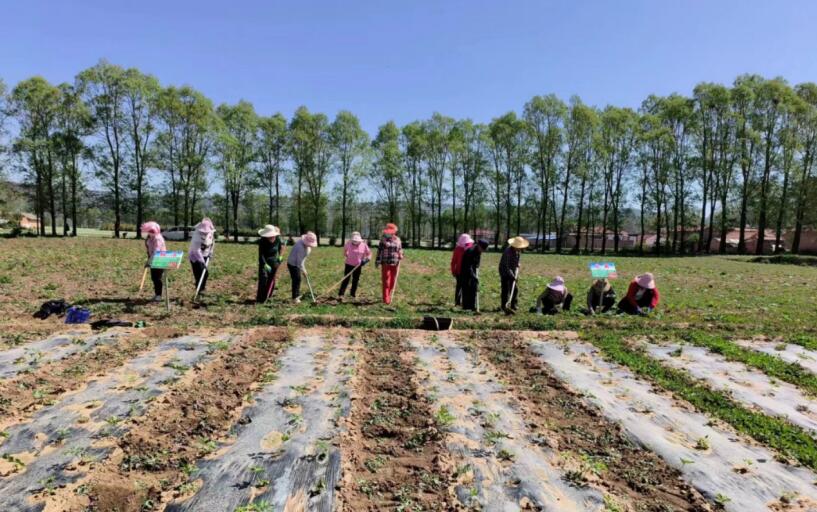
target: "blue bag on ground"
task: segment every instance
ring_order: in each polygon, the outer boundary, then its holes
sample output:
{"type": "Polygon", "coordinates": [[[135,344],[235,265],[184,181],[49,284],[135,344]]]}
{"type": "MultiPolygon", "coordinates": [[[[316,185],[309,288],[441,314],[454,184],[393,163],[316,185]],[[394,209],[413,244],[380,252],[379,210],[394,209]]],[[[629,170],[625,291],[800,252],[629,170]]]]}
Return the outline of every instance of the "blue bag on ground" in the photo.
{"type": "Polygon", "coordinates": [[[77,324],[86,323],[89,319],[92,313],[88,309],[81,307],[75,306],[71,306],[67,311],[65,321],[66,324],[77,324]]]}

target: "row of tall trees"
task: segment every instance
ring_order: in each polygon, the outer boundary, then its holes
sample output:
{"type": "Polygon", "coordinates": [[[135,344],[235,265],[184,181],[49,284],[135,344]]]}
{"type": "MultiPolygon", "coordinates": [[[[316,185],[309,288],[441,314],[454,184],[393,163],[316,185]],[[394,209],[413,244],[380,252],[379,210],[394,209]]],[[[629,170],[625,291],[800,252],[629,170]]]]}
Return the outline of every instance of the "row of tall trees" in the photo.
{"type": "Polygon", "coordinates": [[[675,253],[726,250],[727,232],[739,228],[738,250],[746,251],[749,227],[757,227],[757,250],[762,252],[768,231],[774,233],[774,247],[781,247],[783,232],[793,230],[792,249],[798,252],[805,227],[814,223],[815,194],[814,162],[817,149],[817,84],[790,85],[784,80],[744,74],[730,86],[701,82],[690,95],[648,96],[638,109],[589,106],[576,96],[565,102],[554,95],[533,97],[519,112],[509,112],[486,123],[455,119],[439,114],[401,126],[387,121],[371,139],[352,112],[340,111],[333,120],[300,106],[290,120],[278,112],[265,118],[247,101],[216,106],[193,87],[162,86],[154,76],[103,62],[78,74],[74,82],[54,86],[41,77],[28,78],[6,92],[0,85],[0,140],[11,139],[6,151],[33,184],[36,214],[57,234],[57,218],[63,219],[62,234],[76,233],[79,199],[92,174],[110,195],[115,236],[119,236],[124,213],[137,225],[145,221],[146,195],[159,191],[173,224],[188,226],[206,209],[217,207],[222,229],[238,237],[247,207],[262,209],[266,222],[347,238],[350,230],[363,228],[360,206],[364,201],[378,220],[400,221],[407,243],[440,246],[451,241],[459,232],[483,229],[497,242],[521,232],[534,233],[556,249],[578,251],[600,237],[601,249],[619,251],[622,231],[640,232],[639,245],[644,250],[645,233],[655,234],[654,250],[675,253]]]}

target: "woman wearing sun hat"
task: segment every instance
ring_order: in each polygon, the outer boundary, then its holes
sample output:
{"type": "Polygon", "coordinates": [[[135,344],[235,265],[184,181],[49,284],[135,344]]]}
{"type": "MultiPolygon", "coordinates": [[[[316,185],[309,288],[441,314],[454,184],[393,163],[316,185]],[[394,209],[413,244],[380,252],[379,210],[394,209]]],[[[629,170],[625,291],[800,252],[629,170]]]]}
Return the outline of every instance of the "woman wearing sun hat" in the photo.
{"type": "Polygon", "coordinates": [[[211,219],[205,217],[194,228],[189,250],[189,260],[191,264],[194,278],[194,285],[198,286],[201,281],[199,293],[204,294],[209,272],[205,271],[213,250],[215,229],[211,219]]]}
{"type": "Polygon", "coordinates": [[[467,277],[461,278],[462,272],[462,262],[465,251],[474,245],[474,241],[468,233],[462,233],[459,237],[453,251],[450,266],[452,275],[454,276],[456,282],[455,289],[455,306],[459,306],[462,302],[463,286],[464,281],[467,277]]]}
{"type": "Polygon", "coordinates": [[[635,277],[630,284],[626,296],[618,303],[618,312],[622,313],[645,316],[656,308],[660,299],[660,295],[654,277],[652,273],[646,273],[635,277]]]}
{"type": "Polygon", "coordinates": [[[341,284],[338,295],[340,297],[344,296],[351,278],[351,286],[350,295],[355,298],[361,273],[363,266],[371,259],[371,251],[367,243],[364,242],[359,232],[355,231],[346,243],[344,247],[345,266],[344,273],[344,278],[341,284]]]}
{"type": "Polygon", "coordinates": [[[295,242],[290,253],[287,261],[287,265],[290,275],[292,283],[292,298],[295,303],[300,303],[300,293],[301,277],[307,275],[305,264],[306,260],[312,249],[318,245],[317,237],[314,232],[308,231],[299,240],[295,242]]]}
{"type": "Polygon", "coordinates": [[[256,299],[256,303],[265,303],[271,295],[278,267],[282,261],[282,244],[280,238],[280,231],[278,227],[269,224],[258,230],[259,238],[259,258],[258,283],[256,299]]]}
{"type": "Polygon", "coordinates": [[[589,289],[587,295],[587,309],[585,313],[589,315],[593,315],[597,313],[606,313],[612,309],[616,302],[616,293],[612,287],[608,279],[604,278],[595,280],[589,289]]]}
{"type": "Polygon", "coordinates": [[[518,284],[518,273],[520,265],[521,252],[529,246],[529,241],[522,236],[517,236],[508,240],[508,244],[501,257],[499,264],[499,273],[501,281],[501,291],[502,309],[507,314],[514,314],[517,307],[519,287],[518,284]]]}
{"type": "Polygon", "coordinates": [[[403,252],[401,240],[397,236],[398,229],[395,223],[388,223],[383,231],[383,235],[380,241],[375,262],[376,267],[381,266],[382,297],[385,304],[391,304],[393,293],[396,283],[400,261],[403,259],[403,252]]]}
{"type": "Polygon", "coordinates": [[[560,306],[563,311],[568,311],[571,306],[573,298],[569,292],[565,284],[564,278],[560,276],[556,276],[547,286],[537,300],[536,306],[533,311],[539,314],[553,315],[558,313],[560,306]]]}
{"type": "MultiPolygon", "coordinates": [[[[156,252],[162,251],[166,251],[165,241],[161,233],[161,227],[156,221],[147,221],[140,228],[142,233],[146,234],[145,245],[148,261],[146,265],[150,265],[150,261],[156,252]]],[[[150,268],[151,279],[154,287],[154,302],[160,302],[162,298],[163,286],[163,270],[150,268]]]]}

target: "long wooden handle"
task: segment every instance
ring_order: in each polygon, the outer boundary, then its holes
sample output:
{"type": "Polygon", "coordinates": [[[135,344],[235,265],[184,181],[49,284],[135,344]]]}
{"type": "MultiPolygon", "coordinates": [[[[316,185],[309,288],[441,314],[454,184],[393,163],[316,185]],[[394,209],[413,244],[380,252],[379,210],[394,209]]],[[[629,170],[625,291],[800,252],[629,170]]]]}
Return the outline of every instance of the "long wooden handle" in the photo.
{"type": "Polygon", "coordinates": [[[351,276],[356,270],[362,266],[362,263],[355,267],[340,280],[328,288],[322,295],[326,295],[328,294],[336,288],[345,280],[351,276]]]}
{"type": "Polygon", "coordinates": [[[150,268],[146,267],[145,266],[144,270],[139,289],[139,293],[141,294],[145,283],[146,277],[150,268]]]}

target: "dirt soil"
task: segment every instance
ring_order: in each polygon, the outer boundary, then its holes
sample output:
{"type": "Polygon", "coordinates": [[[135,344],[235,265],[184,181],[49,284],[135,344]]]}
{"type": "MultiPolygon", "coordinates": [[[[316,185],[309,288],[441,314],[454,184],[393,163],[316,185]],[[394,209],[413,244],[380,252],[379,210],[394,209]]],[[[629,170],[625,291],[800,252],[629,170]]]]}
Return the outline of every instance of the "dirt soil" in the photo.
{"type": "Polygon", "coordinates": [[[23,420],[42,407],[53,402],[65,393],[76,390],[87,384],[87,380],[94,375],[99,375],[123,365],[127,361],[164,340],[181,336],[182,332],[174,328],[165,327],[130,331],[113,343],[99,346],[87,352],[77,352],[62,359],[41,365],[29,372],[22,373],[11,379],[0,381],[0,431],[9,425],[23,420]]]}
{"type": "Polygon", "coordinates": [[[46,510],[142,512],[153,509],[173,498],[177,488],[185,479],[184,470],[198,459],[212,452],[215,440],[225,437],[238,418],[250,395],[267,372],[274,368],[278,356],[287,344],[288,334],[285,329],[268,328],[250,331],[226,350],[221,351],[207,364],[195,368],[168,392],[160,397],[144,416],[132,419],[128,434],[118,441],[118,447],[105,463],[98,466],[78,485],[51,499],[46,510]],[[76,497],[76,488],[83,488],[87,496],[76,497]]]}
{"type": "Polygon", "coordinates": [[[668,465],[655,454],[636,445],[629,439],[619,426],[611,422],[554,376],[523,339],[517,333],[479,332],[464,341],[478,350],[478,355],[491,363],[524,405],[526,416],[530,422],[530,427],[541,431],[541,439],[559,452],[576,454],[582,458],[603,463],[588,465],[587,470],[570,473],[571,481],[577,485],[592,485],[606,489],[612,494],[624,496],[640,510],[649,511],[685,510],[692,511],[711,510],[710,506],[700,493],[683,481],[681,473],[668,465]]]}
{"type": "Polygon", "coordinates": [[[353,383],[351,412],[346,424],[347,432],[342,442],[343,462],[343,483],[339,492],[339,511],[346,512],[393,510],[455,510],[455,499],[452,492],[452,467],[442,434],[435,423],[429,399],[420,393],[414,364],[414,354],[407,343],[399,333],[382,331],[364,333],[364,345],[359,366],[359,372],[353,383]]]}

